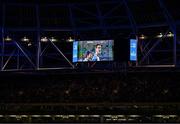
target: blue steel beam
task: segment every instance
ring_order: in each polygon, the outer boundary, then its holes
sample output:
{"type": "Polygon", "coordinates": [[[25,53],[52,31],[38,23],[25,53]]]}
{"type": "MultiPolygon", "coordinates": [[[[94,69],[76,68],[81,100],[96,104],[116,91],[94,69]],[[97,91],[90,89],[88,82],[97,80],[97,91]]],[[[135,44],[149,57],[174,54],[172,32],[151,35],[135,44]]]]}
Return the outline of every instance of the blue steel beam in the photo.
{"type": "Polygon", "coordinates": [[[136,22],[129,7],[126,0],[123,0],[123,2],[125,6],[129,20],[132,28],[133,33],[134,33],[136,36],[138,31],[137,27],[136,22]]]}
{"type": "MultiPolygon", "coordinates": [[[[140,29],[149,28],[162,27],[169,26],[166,23],[162,22],[160,23],[153,23],[141,24],[137,25],[137,28],[140,29]]],[[[72,28],[66,27],[48,27],[46,28],[40,28],[41,31],[60,31],[58,32],[65,31],[72,31],[72,28]]],[[[21,32],[26,31],[30,32],[37,31],[37,28],[31,28],[25,27],[23,28],[6,28],[3,30],[8,31],[12,31],[21,32]]],[[[110,25],[112,26],[106,25],[106,29],[110,30],[111,29],[131,29],[133,28],[129,25],[120,24],[118,25],[110,25]]],[[[102,29],[102,27],[98,25],[97,26],[93,26],[87,27],[89,26],[84,27],[86,26],[82,27],[76,27],[76,30],[79,31],[84,31],[93,30],[102,29]]],[[[178,22],[178,25],[180,25],[180,22],[178,22]]]]}
{"type": "MultiPolygon", "coordinates": [[[[136,38],[137,39],[138,30],[135,19],[134,19],[133,15],[129,7],[127,1],[126,0],[123,0],[123,3],[124,3],[126,10],[130,23],[132,29],[132,31],[136,38]]],[[[138,65],[138,60],[136,61],[136,65],[138,65]]],[[[138,59],[138,58],[137,58],[138,59]]]]}
{"type": "Polygon", "coordinates": [[[160,7],[162,10],[164,16],[166,20],[166,21],[168,24],[172,32],[173,32],[173,34],[176,29],[176,24],[173,18],[166,7],[163,2],[163,0],[158,0],[160,7]]]}
{"type": "Polygon", "coordinates": [[[55,44],[50,40],[48,40],[53,46],[64,58],[69,64],[73,69],[74,67],[74,66],[71,62],[63,53],[56,45],[57,44],[55,44]]]}
{"type": "MultiPolygon", "coordinates": [[[[110,19],[110,18],[114,19],[123,18],[128,18],[126,16],[122,16],[120,15],[116,16],[112,15],[110,16],[106,16],[102,15],[103,18],[106,19],[110,19]]],[[[79,17],[75,20],[79,21],[77,20],[86,20],[94,18],[95,17],[79,17]]]]}
{"type": "Polygon", "coordinates": [[[164,4],[163,0],[158,0],[160,7],[161,8],[165,18],[170,28],[174,35],[173,50],[173,56],[174,60],[173,61],[175,66],[177,62],[176,48],[177,50],[176,45],[177,45],[176,36],[176,24],[173,18],[169,12],[167,8],[164,4]]]}
{"type": "MultiPolygon", "coordinates": [[[[12,2],[4,2],[4,4],[14,6],[33,6],[37,4],[37,2],[24,3],[20,3],[11,1],[12,2]]],[[[40,4],[41,6],[54,7],[59,6],[63,6],[68,7],[69,4],[72,4],[70,3],[43,3],[45,4],[40,4]]],[[[81,3],[76,2],[78,3],[73,3],[74,5],[78,6],[91,5],[95,5],[95,2],[93,1],[86,1],[81,3]]],[[[116,0],[113,1],[101,1],[102,4],[117,4],[120,2],[116,0]]]]}
{"type": "Polygon", "coordinates": [[[75,37],[76,31],[75,18],[73,12],[73,10],[72,10],[74,6],[73,4],[69,4],[68,8],[69,6],[69,18],[72,28],[73,34],[75,37]]]}
{"type": "MultiPolygon", "coordinates": [[[[84,24],[88,26],[86,27],[91,26],[96,26],[98,24],[93,23],[90,21],[82,19],[79,19],[78,22],[79,23],[82,25],[84,25],[84,24]]],[[[77,21],[76,20],[76,22],[77,22],[77,21]]]]}
{"type": "MultiPolygon", "coordinates": [[[[109,15],[117,9],[122,5],[122,2],[119,3],[114,5],[116,6],[102,16],[105,18],[109,16],[109,15]]],[[[110,17],[111,17],[111,16],[110,15],[110,17]]]]}
{"type": "Polygon", "coordinates": [[[17,53],[17,69],[21,68],[20,67],[20,50],[18,48],[17,53]]]}
{"type": "Polygon", "coordinates": [[[36,40],[37,44],[37,52],[36,65],[36,66],[37,71],[40,67],[40,60],[41,48],[41,44],[40,31],[41,31],[40,28],[40,17],[39,13],[40,15],[39,10],[39,5],[34,6],[36,7],[36,14],[37,28],[36,27],[37,35],[37,42],[36,40]]]}
{"type": "Polygon", "coordinates": [[[2,21],[1,34],[1,38],[2,42],[1,51],[2,56],[1,57],[1,70],[3,70],[4,60],[4,49],[5,45],[4,38],[4,33],[5,19],[5,6],[6,5],[2,4],[2,21]]]}
{"type": "MultiPolygon", "coordinates": [[[[139,63],[141,64],[149,55],[156,47],[161,41],[161,38],[157,40],[149,50],[145,55],[144,57],[143,55],[143,57],[139,63]]],[[[168,34],[169,30],[167,31],[166,32],[164,36],[166,36],[168,34]]]]}
{"type": "Polygon", "coordinates": [[[173,50],[174,48],[173,53],[174,57],[173,55],[174,60],[173,58],[174,64],[175,65],[177,65],[177,34],[175,30],[174,33],[173,42],[174,40],[173,44],[174,42],[173,47],[174,47],[173,50]]]}
{"type": "Polygon", "coordinates": [[[23,54],[31,64],[34,68],[35,70],[36,66],[30,58],[22,48],[20,44],[18,42],[14,41],[13,41],[17,47],[23,54]]]}
{"type": "MultiPolygon", "coordinates": [[[[83,13],[85,13],[91,16],[96,17],[96,14],[95,14],[91,12],[86,10],[74,5],[73,3],[73,8],[79,10],[83,13]]],[[[71,6],[71,5],[70,4],[70,6],[71,6]]]]}
{"type": "MultiPolygon", "coordinates": [[[[15,53],[16,49],[14,49],[12,53],[8,56],[8,58],[4,64],[3,63],[2,71],[6,69],[5,68],[15,53]]],[[[3,57],[4,57],[4,56],[3,55],[3,57]]]]}
{"type": "MultiPolygon", "coordinates": [[[[148,43],[144,43],[147,41],[141,40],[138,45],[139,45],[140,50],[143,56],[145,56],[145,55],[148,50],[148,46],[151,42],[153,40],[148,41],[148,43]]],[[[147,60],[149,63],[149,58],[153,59],[152,55],[150,53],[149,56],[147,60]]]]}
{"type": "Polygon", "coordinates": [[[101,12],[100,5],[99,1],[95,1],[97,2],[96,5],[97,13],[97,17],[99,21],[100,26],[102,30],[102,32],[104,36],[107,35],[107,31],[104,21],[104,19],[101,12]]]}
{"type": "Polygon", "coordinates": [[[42,56],[48,48],[49,46],[49,44],[47,44],[45,48],[41,51],[40,56],[42,56]]]}

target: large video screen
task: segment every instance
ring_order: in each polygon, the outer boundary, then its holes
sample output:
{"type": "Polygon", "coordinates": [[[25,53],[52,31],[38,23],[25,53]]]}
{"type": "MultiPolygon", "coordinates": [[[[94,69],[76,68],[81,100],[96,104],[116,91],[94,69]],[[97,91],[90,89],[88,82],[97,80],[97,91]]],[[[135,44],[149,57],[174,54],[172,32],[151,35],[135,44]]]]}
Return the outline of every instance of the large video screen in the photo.
{"type": "Polygon", "coordinates": [[[97,61],[113,61],[113,53],[114,41],[112,40],[91,40],[87,41],[74,41],[73,44],[73,62],[80,62],[97,61]]]}
{"type": "Polygon", "coordinates": [[[135,39],[130,39],[130,60],[133,61],[137,61],[137,40],[135,39]]]}

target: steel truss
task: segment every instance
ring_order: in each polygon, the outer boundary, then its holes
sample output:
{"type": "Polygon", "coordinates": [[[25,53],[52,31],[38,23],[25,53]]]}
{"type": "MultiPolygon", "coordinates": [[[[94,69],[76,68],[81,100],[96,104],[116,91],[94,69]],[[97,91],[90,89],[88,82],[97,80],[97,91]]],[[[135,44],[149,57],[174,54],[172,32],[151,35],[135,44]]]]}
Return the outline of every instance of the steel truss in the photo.
{"type": "MultiPolygon", "coordinates": [[[[60,45],[51,41],[48,38],[48,42],[45,46],[41,41],[41,37],[47,34],[47,32],[51,34],[56,34],[67,33],[76,38],[79,36],[82,39],[96,39],[99,35],[98,39],[105,38],[113,38],[114,34],[109,33],[110,31],[115,30],[124,30],[137,37],[141,31],[141,29],[149,29],[157,27],[167,27],[165,35],[170,31],[174,34],[172,47],[161,49],[157,46],[160,46],[162,42],[163,38],[157,39],[154,43],[154,39],[149,41],[149,42],[141,40],[139,43],[139,48],[138,48],[140,55],[137,63],[140,67],[142,65],[159,64],[178,65],[177,60],[177,26],[180,25],[180,20],[174,20],[170,13],[165,5],[163,0],[158,0],[157,2],[165,18],[164,22],[141,23],[137,23],[134,17],[136,16],[133,12],[131,7],[129,1],[124,0],[122,1],[100,1],[84,3],[74,3],[52,4],[48,4],[48,3],[40,5],[35,3],[31,4],[13,3],[3,3],[1,6],[2,23],[0,29],[1,27],[1,42],[0,40],[1,52],[0,51],[1,59],[0,61],[1,65],[1,71],[12,70],[19,70],[30,69],[35,70],[48,69],[75,68],[75,65],[71,62],[71,58],[66,55],[63,51],[60,45]],[[13,6],[17,8],[24,7],[28,7],[33,9],[35,13],[35,18],[35,22],[34,26],[21,26],[15,27],[6,25],[7,13],[8,9],[13,6]],[[69,25],[44,26],[42,23],[42,8],[49,9],[55,8],[53,7],[66,8],[68,13],[67,17],[69,21],[69,25]],[[21,41],[15,38],[11,43],[7,43],[4,39],[7,35],[14,36],[13,32],[21,34],[26,33],[33,32],[34,34],[33,50],[25,47],[21,41]],[[62,57],[64,61],[63,63],[59,62],[56,66],[51,66],[55,63],[52,62],[50,66],[45,64],[44,65],[44,61],[45,53],[49,53],[49,46],[54,50],[54,53],[50,53],[52,55],[48,57],[54,58],[56,62],[59,60],[58,55],[62,57]],[[154,57],[152,53],[160,53],[159,51],[164,53],[168,52],[172,52],[172,60],[164,61],[154,57]],[[123,8],[126,15],[119,15],[114,14],[119,8],[123,8]],[[102,9],[104,5],[109,5],[112,7],[108,9],[110,10],[104,12],[102,9]],[[99,32],[100,30],[100,34],[90,34],[93,32],[99,32]],[[127,23],[121,23],[122,20],[127,23]],[[67,62],[65,67],[64,62],[67,62]],[[108,21],[112,19],[115,21],[108,21]],[[153,63],[150,61],[153,60],[153,63]]],[[[55,19],[60,18],[66,18],[59,15],[48,15],[47,13],[46,18],[50,17],[55,19]]]]}
{"type": "Polygon", "coordinates": [[[141,66],[143,65],[144,68],[144,66],[151,67],[176,67],[177,65],[177,38],[176,25],[177,25],[173,18],[169,12],[167,8],[164,4],[164,2],[163,0],[159,0],[158,2],[159,6],[162,11],[163,15],[166,20],[166,22],[168,25],[166,28],[166,29],[162,36],[158,38],[152,38],[148,40],[141,39],[138,39],[139,43],[139,51],[141,55],[141,57],[139,57],[138,65],[141,66]],[[173,36],[170,38],[167,37],[167,36],[169,32],[173,32],[173,36]],[[164,56],[162,58],[159,56],[155,58],[154,59],[154,55],[158,55],[159,54],[164,54],[164,56]],[[166,44],[166,47],[162,48],[163,45],[166,44]],[[155,43],[152,43],[153,42],[155,43]]]}

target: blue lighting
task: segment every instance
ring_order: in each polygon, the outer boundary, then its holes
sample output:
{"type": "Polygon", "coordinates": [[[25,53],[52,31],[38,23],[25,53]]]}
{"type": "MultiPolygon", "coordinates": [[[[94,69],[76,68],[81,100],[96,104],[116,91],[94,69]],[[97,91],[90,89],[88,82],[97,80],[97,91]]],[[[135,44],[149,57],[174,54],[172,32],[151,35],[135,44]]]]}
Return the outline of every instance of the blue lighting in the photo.
{"type": "Polygon", "coordinates": [[[137,61],[137,40],[135,39],[130,39],[130,61],[137,61]]]}
{"type": "Polygon", "coordinates": [[[75,41],[73,43],[73,62],[77,62],[78,60],[78,56],[77,58],[78,54],[78,43],[79,42],[75,41]]]}

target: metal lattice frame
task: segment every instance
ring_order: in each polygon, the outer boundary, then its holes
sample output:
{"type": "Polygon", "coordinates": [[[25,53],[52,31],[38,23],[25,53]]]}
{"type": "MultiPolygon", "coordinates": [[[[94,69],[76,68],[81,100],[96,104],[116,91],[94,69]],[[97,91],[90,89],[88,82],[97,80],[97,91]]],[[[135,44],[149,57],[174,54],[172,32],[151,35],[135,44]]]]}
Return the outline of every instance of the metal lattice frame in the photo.
{"type": "MultiPolygon", "coordinates": [[[[91,31],[101,30],[101,35],[106,37],[112,35],[107,32],[110,30],[129,30],[129,34],[133,33],[136,37],[138,34],[140,29],[146,29],[156,27],[168,26],[170,30],[174,34],[173,57],[173,65],[177,65],[177,47],[176,49],[177,41],[177,37],[176,26],[180,25],[180,21],[176,20],[173,20],[173,18],[164,4],[162,0],[160,0],[156,3],[159,3],[159,7],[161,8],[165,18],[165,23],[149,23],[137,24],[132,11],[129,5],[128,1],[125,0],[121,1],[107,1],[101,2],[101,1],[82,3],[75,3],[51,4],[47,4],[40,6],[37,4],[31,4],[9,3],[5,3],[1,5],[2,11],[2,16],[1,39],[1,71],[5,71],[8,64],[11,59],[16,53],[17,60],[17,64],[15,69],[19,70],[21,66],[19,62],[21,58],[27,59],[28,63],[22,63],[27,64],[28,68],[38,70],[43,69],[43,54],[45,51],[48,52],[48,45],[44,48],[43,48],[40,40],[42,32],[46,31],[55,32],[65,32],[67,31],[72,32],[73,35],[81,35],[82,32],[91,31]],[[36,27],[25,27],[21,28],[5,27],[5,21],[7,6],[6,4],[16,6],[22,6],[33,7],[35,11],[36,19],[36,27]],[[51,27],[45,27],[41,26],[40,16],[41,16],[39,11],[41,6],[50,7],[67,7],[69,12],[69,19],[71,27],[57,27],[59,28],[51,27]],[[18,41],[13,41],[16,50],[12,51],[6,58],[5,52],[5,48],[7,45],[4,40],[5,33],[10,31],[17,32],[35,32],[36,36],[36,41],[35,45],[36,49],[35,60],[34,62],[31,57],[30,52],[21,46],[18,41]],[[78,26],[77,23],[80,23],[89,17],[82,17],[78,18],[76,14],[76,10],[80,11],[97,20],[98,20],[98,24],[94,24],[92,22],[91,26],[78,26]],[[127,24],[123,24],[119,23],[120,17],[115,17],[111,15],[114,11],[122,7],[125,9],[126,15],[129,21],[127,24]],[[103,4],[112,4],[115,6],[105,13],[102,13],[101,6],[103,4]],[[95,6],[96,10],[96,14],[83,7],[89,5],[95,6]],[[106,19],[110,19],[114,18],[118,20],[111,25],[106,24],[106,19]]],[[[159,40],[153,44],[155,45],[150,46],[144,42],[139,44],[139,50],[143,55],[141,59],[140,57],[138,63],[140,66],[142,62],[149,58],[153,58],[151,53],[161,40],[159,40]]],[[[48,41],[53,47],[58,54],[60,54],[69,65],[68,68],[74,68],[74,66],[71,62],[61,50],[57,45],[50,41],[48,41]]],[[[90,22],[83,22],[86,23],[90,23],[90,22]]],[[[63,66],[59,68],[64,68],[63,66]]]]}

